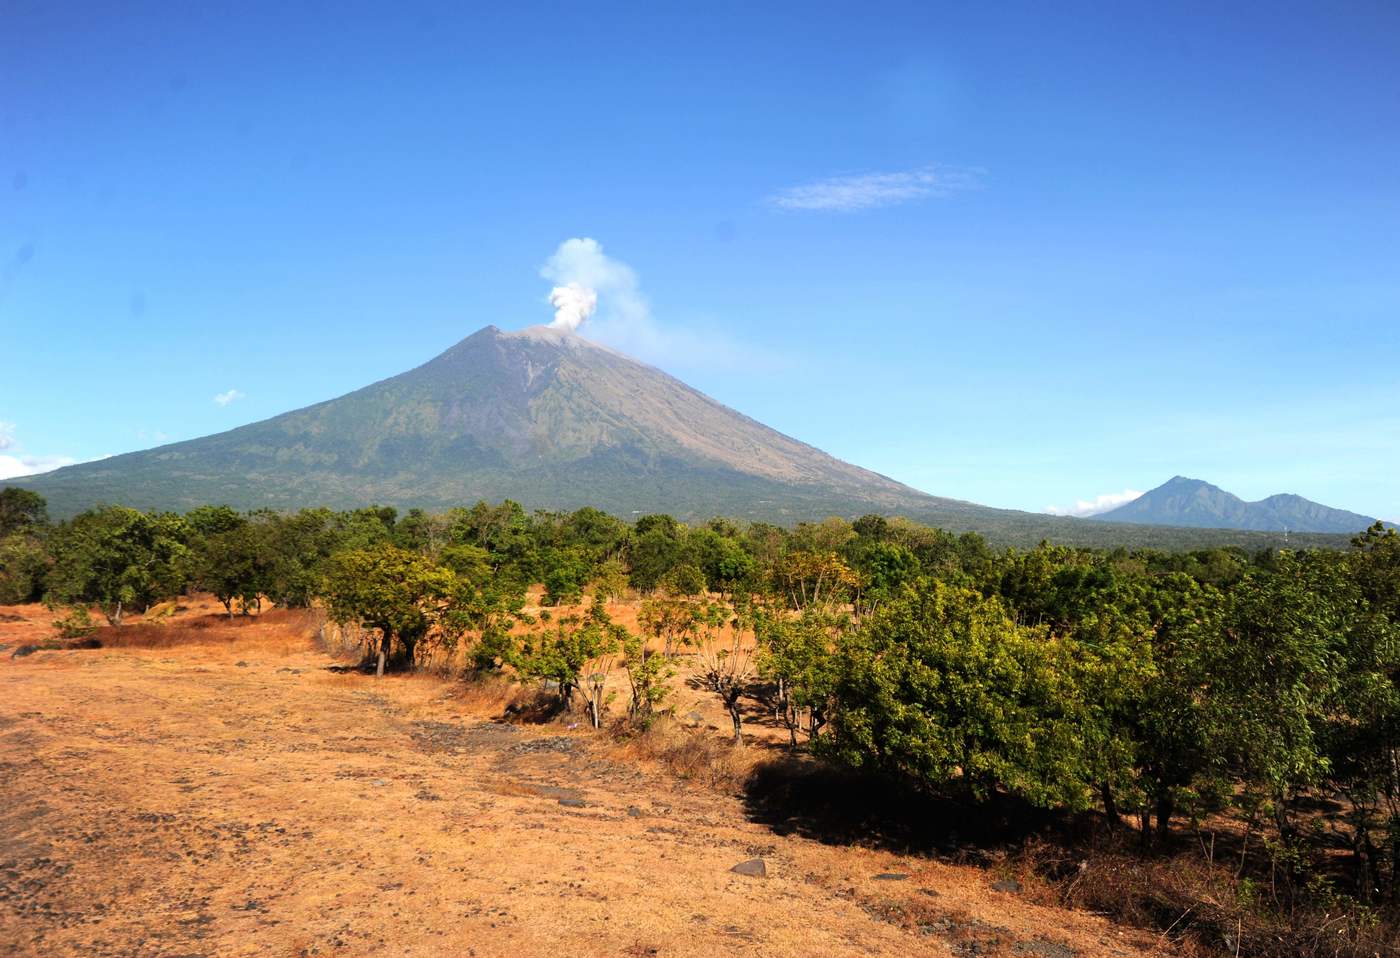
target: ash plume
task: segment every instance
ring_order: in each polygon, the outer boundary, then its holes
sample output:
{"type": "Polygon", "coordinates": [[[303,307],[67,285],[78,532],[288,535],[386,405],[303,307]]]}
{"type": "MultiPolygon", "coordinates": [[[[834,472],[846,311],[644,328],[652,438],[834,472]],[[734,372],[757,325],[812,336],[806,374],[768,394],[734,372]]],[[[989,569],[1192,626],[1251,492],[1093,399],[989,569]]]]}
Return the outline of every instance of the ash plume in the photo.
{"type": "Polygon", "coordinates": [[[566,285],[557,286],[552,289],[549,298],[550,304],[555,307],[555,317],[548,327],[574,333],[596,311],[598,298],[596,291],[577,282],[570,282],[566,285]]]}
{"type": "Polygon", "coordinates": [[[548,300],[556,309],[555,319],[549,327],[576,332],[583,322],[590,319],[602,303],[601,316],[592,324],[600,334],[606,326],[614,335],[650,327],[650,309],[641,292],[637,275],[628,265],[605,254],[600,243],[592,238],[578,237],[563,241],[540,269],[540,276],[554,284],[548,300]]]}

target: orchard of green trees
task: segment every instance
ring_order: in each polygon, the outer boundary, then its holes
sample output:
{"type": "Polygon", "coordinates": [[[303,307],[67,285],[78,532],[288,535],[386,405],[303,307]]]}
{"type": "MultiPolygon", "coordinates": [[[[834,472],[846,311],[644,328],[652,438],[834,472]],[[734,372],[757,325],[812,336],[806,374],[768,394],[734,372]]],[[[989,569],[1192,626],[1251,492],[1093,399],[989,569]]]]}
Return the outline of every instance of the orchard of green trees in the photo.
{"type": "Polygon", "coordinates": [[[895,518],[832,519],[789,528],[715,520],[691,527],[659,514],[628,523],[594,509],[530,514],[510,501],[430,514],[381,508],[240,513],[213,505],[176,516],[106,506],[54,524],[35,494],[12,488],[0,491],[0,602],[98,608],[114,626],[129,612],[195,589],[215,594],[229,615],[254,613],[263,605],[324,608],[330,619],[363,627],[387,667],[408,668],[449,650],[480,671],[505,669],[546,684],[564,704],[581,701],[595,726],[609,714],[641,721],[665,706],[668,678],[682,666],[728,710],[740,741],[745,716],[759,707],[781,724],[790,747],[972,803],[997,794],[1072,812],[1096,809],[1147,847],[1162,847],[1208,816],[1233,816],[1248,842],[1268,847],[1277,881],[1330,882],[1336,894],[1379,906],[1400,901],[1400,535],[1377,524],[1345,551],[1189,552],[1072,549],[1045,544],[1027,551],[993,551],[975,534],[954,535],[895,518]],[[637,593],[639,635],[611,621],[604,600],[637,593]],[[614,668],[626,673],[627,701],[613,703],[603,681],[614,668]],[[544,586],[544,609],[527,616],[524,593],[533,583],[544,586]]]}

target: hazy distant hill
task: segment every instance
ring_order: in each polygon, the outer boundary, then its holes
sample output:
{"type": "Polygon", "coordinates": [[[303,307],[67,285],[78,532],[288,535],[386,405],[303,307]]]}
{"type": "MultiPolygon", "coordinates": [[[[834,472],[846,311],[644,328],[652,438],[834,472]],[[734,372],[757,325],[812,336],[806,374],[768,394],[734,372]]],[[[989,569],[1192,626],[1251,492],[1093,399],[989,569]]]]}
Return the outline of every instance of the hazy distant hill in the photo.
{"type": "Polygon", "coordinates": [[[1256,502],[1248,502],[1205,481],[1178,476],[1133,501],[1092,518],[1103,521],[1186,527],[1231,529],[1278,532],[1354,533],[1364,530],[1377,520],[1359,514],[1322,505],[1293,494],[1277,494],[1256,502]]]}
{"type": "Polygon", "coordinates": [[[1270,537],[1117,526],[987,507],[929,495],[833,457],[727,408],[661,371],[570,333],[539,327],[508,333],[489,325],[418,368],[332,400],[218,434],[10,481],[44,493],[55,516],[67,516],[96,503],[113,502],[145,508],[184,509],[203,503],[226,503],[239,508],[350,507],[374,503],[438,509],[512,497],[529,508],[571,509],[590,504],[626,518],[657,511],[693,520],[717,515],[785,523],[834,515],[899,514],[955,531],[979,530],[998,543],[1033,544],[1043,538],[1089,545],[1126,543],[1169,547],[1231,543],[1254,547],[1268,544],[1270,537]]]}

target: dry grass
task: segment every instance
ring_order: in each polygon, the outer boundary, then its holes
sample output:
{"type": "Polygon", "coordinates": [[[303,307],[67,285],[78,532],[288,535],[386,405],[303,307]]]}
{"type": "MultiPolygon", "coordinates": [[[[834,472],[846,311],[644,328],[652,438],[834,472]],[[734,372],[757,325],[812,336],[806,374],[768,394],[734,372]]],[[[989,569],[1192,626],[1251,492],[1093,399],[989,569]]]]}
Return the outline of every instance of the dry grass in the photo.
{"type": "Polygon", "coordinates": [[[1208,848],[1179,847],[1165,854],[1142,854],[1131,837],[1120,834],[1077,849],[1046,841],[1030,841],[1008,865],[1034,898],[1048,905],[1092,911],[1129,925],[1156,930],[1164,953],[1193,956],[1228,954],[1261,958],[1389,958],[1400,955],[1400,916],[1371,910],[1343,897],[1332,898],[1315,892],[1288,900],[1237,876],[1237,862],[1213,861],[1208,848]]]}
{"type": "Polygon", "coordinates": [[[766,759],[761,752],[739,746],[702,728],[687,727],[669,715],[660,715],[642,728],[620,723],[613,728],[619,742],[615,749],[620,755],[633,761],[657,765],[683,781],[696,783],[725,794],[740,795],[757,766],[766,759]]]}
{"type": "Polygon", "coordinates": [[[671,957],[734,954],[784,956],[1026,954],[1020,944],[1063,942],[1079,956],[1146,954],[1149,939],[1090,915],[994,891],[988,871],[820,830],[816,812],[778,821],[759,810],[754,795],[802,795],[808,810],[834,802],[854,812],[871,797],[857,782],[835,782],[811,763],[779,758],[766,747],[734,748],[714,697],[677,683],[673,705],[688,723],[667,718],[618,738],[596,735],[567,714],[538,727],[522,723],[541,702],[538,690],[497,677],[469,683],[424,673],[373,678],[353,670],[354,648],[319,642],[316,618],[272,611],[259,618],[194,624],[215,611],[195,602],[160,625],[123,626],[124,645],[0,660],[0,843],[12,876],[0,870],[0,937],[16,955],[235,954],[456,955],[654,955],[671,957]],[[734,876],[731,865],[757,855],[768,861],[768,879],[734,876]]]}
{"type": "Polygon", "coordinates": [[[272,610],[255,616],[232,616],[209,614],[173,618],[154,624],[139,622],[118,627],[108,626],[100,628],[91,636],[101,647],[119,649],[165,649],[185,646],[220,645],[251,642],[269,646],[305,647],[319,625],[319,616],[309,610],[272,610]]]}

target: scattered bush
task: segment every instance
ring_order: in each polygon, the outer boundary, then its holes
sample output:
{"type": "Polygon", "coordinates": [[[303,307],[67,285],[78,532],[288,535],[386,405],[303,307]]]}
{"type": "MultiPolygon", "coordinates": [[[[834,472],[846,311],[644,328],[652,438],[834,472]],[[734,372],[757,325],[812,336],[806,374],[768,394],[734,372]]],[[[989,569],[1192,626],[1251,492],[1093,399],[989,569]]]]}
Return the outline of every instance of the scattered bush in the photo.
{"type": "Polygon", "coordinates": [[[97,627],[92,621],[87,608],[80,606],[73,606],[53,622],[54,627],[62,638],[71,640],[86,638],[96,631],[97,627]]]}

